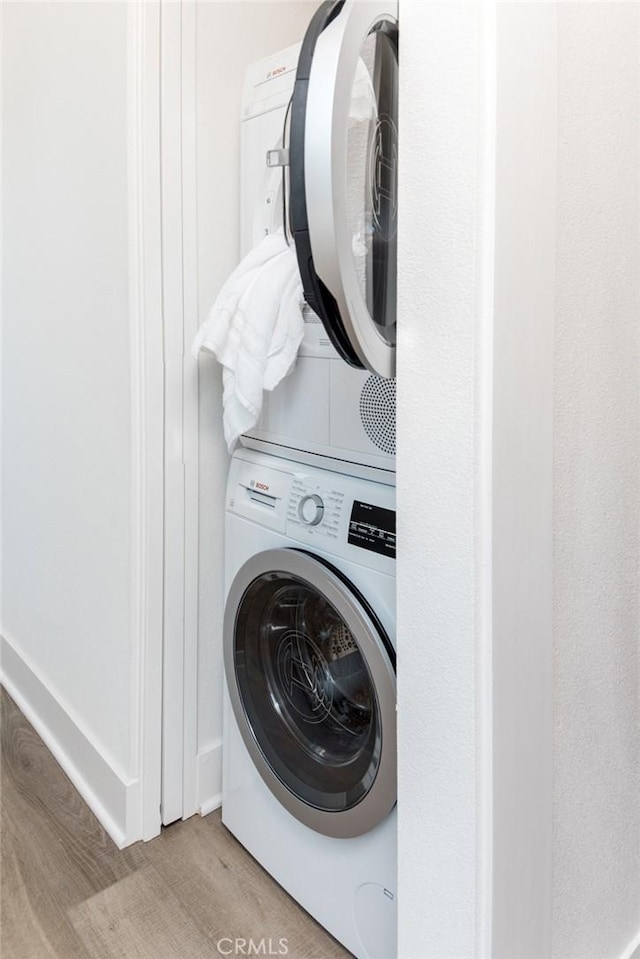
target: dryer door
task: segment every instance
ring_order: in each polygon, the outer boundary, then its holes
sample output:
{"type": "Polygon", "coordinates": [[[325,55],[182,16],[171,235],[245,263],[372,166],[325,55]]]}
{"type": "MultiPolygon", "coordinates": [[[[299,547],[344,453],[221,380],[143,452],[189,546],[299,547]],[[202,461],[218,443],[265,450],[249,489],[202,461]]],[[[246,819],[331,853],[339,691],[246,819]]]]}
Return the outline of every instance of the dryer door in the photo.
{"type": "Polygon", "coordinates": [[[335,347],[346,362],[385,377],[395,376],[397,239],[398,55],[397,0],[339,0],[323,3],[312,20],[301,49],[292,106],[290,140],[291,227],[307,302],[321,319],[335,347]]]}
{"type": "Polygon", "coordinates": [[[232,584],[225,613],[224,640],[225,667],[230,697],[243,740],[262,778],[277,799],[300,821],[324,835],[344,838],[364,834],[386,817],[396,802],[396,705],[395,660],[392,644],[364,599],[333,567],[314,556],[296,549],[277,549],[259,553],[242,567],[232,584]]]}

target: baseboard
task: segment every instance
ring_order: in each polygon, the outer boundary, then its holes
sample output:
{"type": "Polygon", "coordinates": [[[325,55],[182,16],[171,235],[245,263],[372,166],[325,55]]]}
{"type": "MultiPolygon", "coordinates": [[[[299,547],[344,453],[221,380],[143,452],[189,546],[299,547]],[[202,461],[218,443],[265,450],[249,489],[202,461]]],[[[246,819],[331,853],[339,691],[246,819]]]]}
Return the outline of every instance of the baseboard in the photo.
{"type": "Polygon", "coordinates": [[[16,643],[5,636],[0,638],[0,682],[44,742],[82,797],[116,845],[121,848],[139,839],[139,784],[137,780],[128,780],[115,770],[98,745],[89,736],[79,720],[70,713],[46,681],[19,651],[16,643]]]}
{"type": "Polygon", "coordinates": [[[620,959],[640,959],[640,931],[639,929],[634,937],[627,946],[619,958],[620,959]]]}
{"type": "Polygon", "coordinates": [[[203,816],[220,807],[222,802],[222,742],[220,741],[200,751],[197,757],[197,790],[198,812],[203,816]]]}

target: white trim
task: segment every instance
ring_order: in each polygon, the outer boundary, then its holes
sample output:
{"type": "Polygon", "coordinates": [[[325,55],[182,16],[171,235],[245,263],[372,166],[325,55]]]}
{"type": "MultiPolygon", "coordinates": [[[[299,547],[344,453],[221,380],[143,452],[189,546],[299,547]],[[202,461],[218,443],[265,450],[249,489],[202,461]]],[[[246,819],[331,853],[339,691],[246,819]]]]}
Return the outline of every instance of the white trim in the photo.
{"type": "Polygon", "coordinates": [[[623,951],[619,958],[620,959],[640,959],[640,928],[634,937],[623,951]]]}
{"type": "Polygon", "coordinates": [[[491,473],[492,426],[479,419],[491,415],[492,251],[481,247],[492,237],[494,219],[490,162],[494,129],[485,72],[491,70],[490,51],[485,51],[488,12],[481,5],[431,4],[400,0],[400,132],[398,306],[398,561],[398,874],[399,956],[481,956],[490,933],[491,864],[481,860],[491,842],[491,718],[482,696],[491,683],[491,548],[486,539],[492,526],[491,473]]]}
{"type": "Polygon", "coordinates": [[[219,740],[197,754],[197,785],[198,811],[203,817],[222,805],[222,740],[219,740]]]}
{"type": "Polygon", "coordinates": [[[198,324],[197,281],[196,115],[196,5],[192,2],[162,5],[161,106],[163,303],[165,366],[165,462],[166,492],[164,506],[165,604],[164,633],[162,819],[165,824],[197,812],[197,734],[198,564],[199,513],[198,494],[198,367],[189,350],[198,324]]]}
{"type": "Polygon", "coordinates": [[[160,136],[162,192],[162,275],[165,377],[164,407],[165,411],[165,442],[164,461],[166,484],[164,507],[164,612],[161,817],[163,824],[169,824],[183,816],[184,640],[184,522],[183,395],[183,364],[184,342],[182,257],[182,234],[181,27],[182,9],[180,3],[161,3],[161,60],[160,64],[161,106],[160,136]]]}
{"type": "MultiPolygon", "coordinates": [[[[0,388],[0,631],[2,622],[3,591],[2,586],[2,561],[3,551],[2,544],[4,543],[3,530],[2,482],[3,472],[3,392],[0,388]]],[[[3,268],[3,248],[4,220],[0,214],[0,386],[2,381],[3,324],[3,287],[4,283],[3,268]]],[[[0,210],[3,205],[2,187],[3,181],[3,123],[0,121],[0,210]]],[[[3,4],[0,2],[0,65],[3,61],[3,4]]],[[[0,68],[0,118],[4,117],[3,98],[3,72],[0,68]]]]}
{"type": "Polygon", "coordinates": [[[557,92],[556,4],[497,4],[496,42],[497,94],[494,362],[493,387],[493,920],[491,957],[498,959],[529,955],[545,959],[551,955],[553,805],[553,365],[555,306],[555,276],[557,92]]]}
{"type": "Polygon", "coordinates": [[[190,816],[198,810],[197,732],[198,714],[199,544],[199,401],[198,362],[191,354],[190,346],[198,329],[197,210],[196,50],[197,28],[197,5],[191,0],[182,0],[182,216],[183,319],[184,329],[183,352],[183,413],[182,417],[184,476],[184,724],[183,739],[183,818],[190,816]]]}
{"type": "Polygon", "coordinates": [[[495,169],[496,155],[496,0],[487,0],[482,8],[478,87],[482,106],[483,125],[479,152],[480,210],[477,275],[476,402],[476,545],[476,669],[477,777],[478,801],[477,834],[476,956],[488,959],[492,954],[493,867],[493,643],[492,567],[493,527],[493,382],[495,213],[496,195],[495,169]]]}
{"type": "Polygon", "coordinates": [[[198,809],[198,814],[203,817],[208,815],[217,809],[221,808],[222,804],[222,791],[221,793],[216,794],[209,800],[200,805],[198,809]]]}
{"type": "Polygon", "coordinates": [[[132,482],[131,526],[132,548],[131,650],[132,659],[131,710],[132,721],[131,768],[139,770],[140,784],[128,794],[126,843],[154,837],[160,831],[160,793],[162,690],[161,686],[163,593],[162,510],[164,484],[163,459],[163,343],[158,331],[162,311],[160,205],[159,102],[159,2],[137,0],[128,5],[129,157],[129,251],[131,384],[132,482]]]}
{"type": "Polygon", "coordinates": [[[53,755],[101,824],[119,848],[129,844],[137,815],[133,801],[139,792],[139,781],[126,776],[114,763],[76,715],[63,702],[57,691],[53,690],[19,649],[16,642],[5,635],[0,640],[1,666],[1,683],[53,755]]]}

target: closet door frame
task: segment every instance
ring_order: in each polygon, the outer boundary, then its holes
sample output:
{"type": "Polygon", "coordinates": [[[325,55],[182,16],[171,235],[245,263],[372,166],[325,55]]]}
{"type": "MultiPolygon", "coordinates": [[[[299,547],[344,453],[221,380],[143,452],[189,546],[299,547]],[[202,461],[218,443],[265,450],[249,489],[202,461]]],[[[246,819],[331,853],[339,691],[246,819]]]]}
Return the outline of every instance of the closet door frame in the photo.
{"type": "Polygon", "coordinates": [[[163,639],[161,819],[164,825],[197,813],[197,663],[198,641],[198,366],[189,349],[197,331],[196,133],[195,96],[196,68],[196,3],[187,0],[181,3],[162,2],[160,8],[160,128],[163,346],[165,379],[164,388],[164,616],[163,639]]]}

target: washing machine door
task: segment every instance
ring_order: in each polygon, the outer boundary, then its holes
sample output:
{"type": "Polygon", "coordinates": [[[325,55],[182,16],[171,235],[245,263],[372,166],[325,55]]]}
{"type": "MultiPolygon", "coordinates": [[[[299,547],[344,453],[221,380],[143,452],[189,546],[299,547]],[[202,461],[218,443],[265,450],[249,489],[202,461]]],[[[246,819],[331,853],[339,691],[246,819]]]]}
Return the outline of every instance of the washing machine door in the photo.
{"type": "Polygon", "coordinates": [[[397,243],[398,51],[397,0],[339,0],[322,4],[312,20],[302,45],[293,96],[290,136],[290,222],[307,302],[321,319],[338,353],[350,364],[388,378],[395,376],[397,243]]]}
{"type": "Polygon", "coordinates": [[[363,597],[332,567],[317,557],[297,549],[277,549],[259,553],[242,567],[231,586],[225,614],[224,635],[225,668],[230,698],[243,740],[264,782],[285,808],[304,824],[325,835],[344,838],[364,834],[386,817],[396,802],[396,694],[394,650],[384,630],[363,597]]]}

